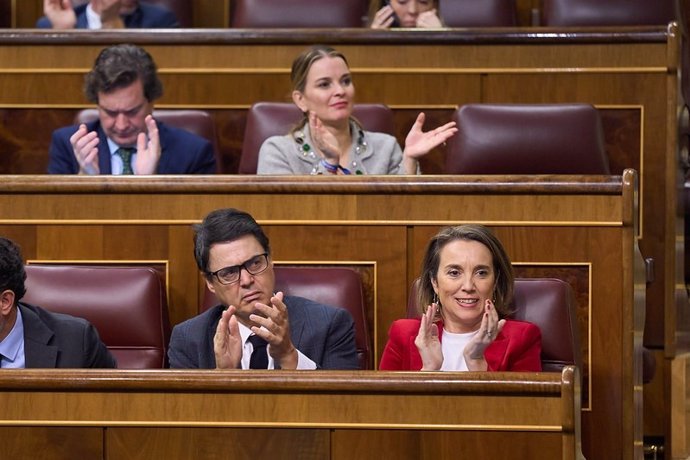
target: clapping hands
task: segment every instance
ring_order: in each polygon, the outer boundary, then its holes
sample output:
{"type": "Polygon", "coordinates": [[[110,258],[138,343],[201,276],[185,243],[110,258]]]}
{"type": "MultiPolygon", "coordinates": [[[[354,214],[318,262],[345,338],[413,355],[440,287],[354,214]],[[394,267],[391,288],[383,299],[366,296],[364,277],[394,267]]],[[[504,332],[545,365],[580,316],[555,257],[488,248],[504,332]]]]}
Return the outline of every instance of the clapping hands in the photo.
{"type": "Polygon", "coordinates": [[[137,137],[137,158],[134,172],[138,175],[150,175],[155,174],[161,155],[161,148],[158,128],[156,122],[151,115],[147,115],[145,121],[147,129],[147,133],[139,133],[137,137]]]}
{"type": "Polygon", "coordinates": [[[48,19],[54,29],[71,29],[75,28],[77,20],[71,0],[44,0],[44,4],[43,8],[44,14],[48,19]]]}
{"type": "Polygon", "coordinates": [[[427,308],[421,319],[420,329],[415,340],[415,344],[419,352],[422,359],[422,371],[440,370],[443,363],[443,358],[439,336],[438,326],[434,321],[438,311],[438,304],[432,302],[427,308]]]}
{"type": "Polygon", "coordinates": [[[314,144],[314,148],[327,160],[331,163],[337,164],[340,160],[343,150],[339,145],[337,138],[328,130],[324,126],[321,120],[317,117],[315,113],[310,111],[308,118],[311,137],[314,144]]]}

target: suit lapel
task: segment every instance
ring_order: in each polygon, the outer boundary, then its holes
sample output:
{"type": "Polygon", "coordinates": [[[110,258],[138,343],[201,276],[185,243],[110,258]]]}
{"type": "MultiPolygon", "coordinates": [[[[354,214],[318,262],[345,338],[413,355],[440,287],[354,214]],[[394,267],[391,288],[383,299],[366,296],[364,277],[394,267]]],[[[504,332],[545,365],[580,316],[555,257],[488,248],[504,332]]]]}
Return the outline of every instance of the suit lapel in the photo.
{"type": "Polygon", "coordinates": [[[210,312],[211,318],[208,324],[206,332],[206,339],[209,345],[202,343],[203,350],[211,350],[210,354],[203,351],[200,354],[200,359],[199,368],[208,368],[212,369],[216,368],[216,364],[214,350],[214,338],[217,327],[221,317],[222,313],[226,308],[223,304],[212,307],[213,312],[210,312]]]}
{"type": "Polygon", "coordinates": [[[159,134],[159,139],[161,150],[161,156],[160,156],[157,168],[156,173],[160,174],[159,170],[160,171],[168,171],[172,169],[166,163],[170,160],[166,153],[168,149],[168,143],[169,137],[167,133],[168,129],[166,125],[159,121],[156,121],[159,134]]]}
{"type": "Polygon", "coordinates": [[[295,348],[299,349],[302,342],[302,338],[304,331],[306,322],[302,316],[299,313],[300,310],[292,309],[290,307],[289,300],[289,296],[284,297],[284,302],[287,308],[288,312],[289,323],[290,327],[291,339],[295,348]]]}
{"type": "Polygon", "coordinates": [[[89,130],[96,129],[98,134],[99,141],[98,146],[99,169],[101,175],[108,175],[112,174],[111,156],[106,135],[99,121],[96,121],[93,128],[89,128],[89,130]]]}
{"type": "Polygon", "coordinates": [[[24,327],[24,341],[25,363],[26,368],[55,368],[57,364],[58,350],[56,346],[48,345],[55,333],[47,327],[33,311],[20,305],[24,327]]]}

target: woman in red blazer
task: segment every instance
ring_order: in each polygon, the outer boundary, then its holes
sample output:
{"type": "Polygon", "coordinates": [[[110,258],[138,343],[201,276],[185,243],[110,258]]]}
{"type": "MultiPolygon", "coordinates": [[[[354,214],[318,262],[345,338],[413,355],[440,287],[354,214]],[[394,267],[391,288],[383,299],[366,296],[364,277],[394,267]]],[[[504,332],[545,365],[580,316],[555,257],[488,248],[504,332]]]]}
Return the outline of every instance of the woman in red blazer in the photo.
{"type": "Polygon", "coordinates": [[[379,367],[383,370],[504,371],[541,371],[541,335],[539,329],[531,323],[505,319],[513,291],[514,276],[511,263],[502,245],[489,229],[481,225],[462,225],[443,229],[429,242],[424,259],[418,292],[418,304],[427,306],[421,318],[396,320],[392,325],[379,367]]]}

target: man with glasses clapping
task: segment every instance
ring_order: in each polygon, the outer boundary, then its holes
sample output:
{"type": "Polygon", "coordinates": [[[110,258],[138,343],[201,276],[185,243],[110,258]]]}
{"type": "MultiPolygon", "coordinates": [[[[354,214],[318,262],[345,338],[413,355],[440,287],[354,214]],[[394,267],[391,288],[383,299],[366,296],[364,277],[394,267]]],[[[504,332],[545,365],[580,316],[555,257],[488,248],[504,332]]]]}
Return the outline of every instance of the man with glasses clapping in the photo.
{"type": "Polygon", "coordinates": [[[222,303],[173,328],[168,354],[171,368],[266,369],[359,369],[353,319],[346,310],[317,303],[304,298],[274,293],[275,277],[268,238],[250,214],[234,209],[222,209],[211,212],[195,230],[195,259],[209,289],[222,303]]]}

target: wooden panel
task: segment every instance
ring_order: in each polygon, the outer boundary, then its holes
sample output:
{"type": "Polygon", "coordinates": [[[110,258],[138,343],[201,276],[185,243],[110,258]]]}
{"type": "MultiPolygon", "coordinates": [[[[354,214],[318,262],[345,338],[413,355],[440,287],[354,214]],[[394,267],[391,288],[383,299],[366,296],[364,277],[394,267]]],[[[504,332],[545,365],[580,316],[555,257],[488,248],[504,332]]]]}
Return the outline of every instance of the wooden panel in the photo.
{"type": "Polygon", "coordinates": [[[229,21],[229,17],[228,13],[231,0],[193,0],[193,7],[194,27],[199,28],[221,28],[228,27],[229,21]]]}
{"type": "Polygon", "coordinates": [[[518,19],[518,26],[528,26],[535,25],[533,22],[533,16],[535,13],[538,15],[541,5],[540,0],[516,0],[516,4],[518,19]]]}
{"type": "Polygon", "coordinates": [[[626,173],[625,179],[607,177],[433,176],[411,177],[318,177],[306,182],[300,177],[203,176],[199,177],[88,177],[6,176],[0,200],[0,233],[11,235],[29,251],[26,257],[42,260],[126,260],[146,258],[169,261],[170,284],[169,315],[173,325],[196,314],[201,284],[192,256],[191,225],[215,208],[233,206],[249,211],[267,231],[276,261],[359,264],[370,266],[374,272],[369,305],[375,344],[375,357],[379,359],[392,320],[405,316],[408,289],[417,274],[426,242],[441,226],[466,222],[480,222],[492,227],[521,269],[544,276],[561,276],[571,281],[579,303],[577,311],[586,359],[583,423],[585,451],[593,458],[613,452],[634,451],[641,436],[640,374],[633,370],[639,367],[644,295],[633,301],[633,268],[643,264],[634,254],[635,241],[634,174],[626,173]],[[114,241],[123,235],[130,246],[123,250],[114,241]],[[627,428],[621,437],[621,419],[627,428]]]}
{"type": "MultiPolygon", "coordinates": [[[[343,458],[344,453],[375,445],[375,435],[384,445],[396,442],[402,432],[410,445],[431,447],[428,443],[439,443],[432,452],[445,452],[460,441],[459,451],[478,458],[499,458],[500,450],[487,446],[502,434],[517,452],[529,453],[538,445],[544,458],[579,459],[578,375],[572,366],[561,373],[506,373],[500,374],[476,373],[405,373],[366,371],[258,371],[166,371],[21,370],[0,376],[0,430],[22,424],[27,433],[41,433],[51,425],[67,426],[73,432],[103,432],[104,455],[109,459],[166,459],[248,457],[255,458],[343,458]]],[[[26,449],[34,445],[32,438],[25,437],[12,440],[17,447],[26,449]]],[[[400,459],[427,458],[414,449],[400,452],[400,459]]]]}
{"type": "Polygon", "coordinates": [[[664,401],[665,397],[664,378],[665,369],[663,364],[665,360],[663,355],[663,351],[655,351],[656,370],[654,378],[651,383],[645,385],[644,394],[644,432],[646,436],[658,438],[663,438],[664,434],[664,425],[666,417],[664,410],[665,405],[664,401]]]}
{"type": "Polygon", "coordinates": [[[13,0],[13,14],[15,27],[22,28],[31,28],[35,27],[37,19],[43,15],[43,0],[20,0],[22,1],[13,0]]]}
{"type": "Polygon", "coordinates": [[[276,460],[291,460],[296,459],[321,460],[330,458],[330,432],[326,429],[263,429],[254,428],[108,428],[106,436],[107,460],[183,460],[197,458],[207,460],[241,458],[276,460]]]}
{"type": "Polygon", "coordinates": [[[389,430],[382,430],[375,432],[365,432],[350,430],[335,430],[333,437],[333,459],[346,460],[355,458],[359,460],[379,460],[384,452],[386,458],[411,458],[423,460],[432,460],[442,458],[520,459],[529,460],[546,457],[546,452],[559,453],[561,438],[557,433],[542,433],[536,437],[534,433],[504,432],[482,432],[476,431],[464,432],[442,431],[409,433],[389,430]]]}
{"type": "Polygon", "coordinates": [[[99,428],[75,427],[26,427],[0,426],[0,435],[3,445],[2,449],[4,458],[47,460],[99,459],[104,459],[103,430],[99,428]]]}

